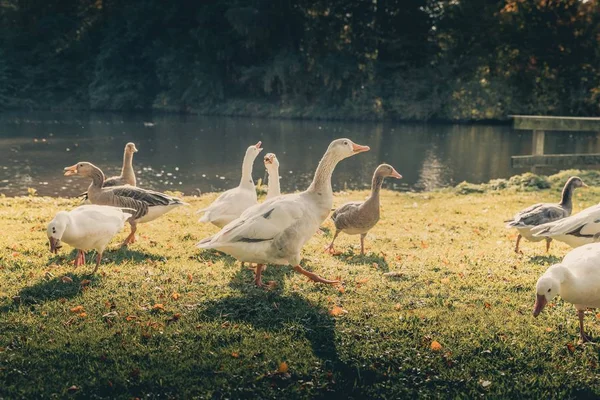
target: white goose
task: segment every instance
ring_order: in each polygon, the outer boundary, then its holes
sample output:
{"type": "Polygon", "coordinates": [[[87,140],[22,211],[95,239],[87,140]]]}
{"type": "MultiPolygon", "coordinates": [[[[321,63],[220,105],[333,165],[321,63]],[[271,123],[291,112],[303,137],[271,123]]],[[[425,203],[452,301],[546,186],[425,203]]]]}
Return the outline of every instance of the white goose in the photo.
{"type": "Polygon", "coordinates": [[[50,244],[50,251],[56,254],[61,247],[62,241],[79,250],[74,263],[77,266],[85,264],[85,252],[93,249],[97,250],[96,265],[92,273],[96,272],[100,264],[103,252],[109,242],[123,227],[125,223],[135,211],[129,212],[116,207],[96,205],[83,205],[71,211],[60,211],[50,223],[47,228],[47,234],[50,244]]]}
{"type": "Polygon", "coordinates": [[[268,174],[268,184],[267,195],[265,201],[281,195],[280,187],[279,166],[279,161],[274,153],[267,153],[264,158],[264,164],[268,174]]]}
{"type": "Polygon", "coordinates": [[[534,237],[544,237],[554,239],[565,243],[574,248],[596,242],[600,236],[600,204],[587,208],[575,215],[553,222],[537,226],[532,231],[534,237]]]}
{"type": "Polygon", "coordinates": [[[264,264],[293,265],[295,271],[303,274],[314,281],[329,284],[340,283],[336,280],[328,280],[303,269],[300,265],[302,247],[306,243],[329,214],[333,201],[331,178],[333,171],[338,162],[353,155],[369,150],[368,146],[357,145],[348,139],[339,139],[332,141],[319,164],[310,187],[305,192],[282,195],[266,201],[247,210],[243,216],[231,222],[216,234],[199,242],[197,247],[204,249],[216,249],[231,255],[243,262],[257,263],[255,282],[256,286],[264,286],[261,277],[264,264]]]}
{"type": "Polygon", "coordinates": [[[260,140],[256,145],[249,146],[245,154],[242,166],[242,176],[239,186],[223,193],[208,207],[197,211],[197,213],[205,213],[198,222],[209,222],[221,228],[238,217],[248,208],[257,204],[257,196],[256,191],[252,177],[252,167],[254,161],[262,149],[260,140]]]}
{"type": "Polygon", "coordinates": [[[565,301],[574,305],[578,313],[580,325],[580,335],[583,342],[590,341],[590,337],[585,334],[583,327],[584,312],[586,308],[600,308],[600,242],[580,247],[571,251],[566,255],[561,263],[551,266],[539,279],[536,286],[536,300],[532,316],[537,317],[548,302],[558,295],[565,301]]]}

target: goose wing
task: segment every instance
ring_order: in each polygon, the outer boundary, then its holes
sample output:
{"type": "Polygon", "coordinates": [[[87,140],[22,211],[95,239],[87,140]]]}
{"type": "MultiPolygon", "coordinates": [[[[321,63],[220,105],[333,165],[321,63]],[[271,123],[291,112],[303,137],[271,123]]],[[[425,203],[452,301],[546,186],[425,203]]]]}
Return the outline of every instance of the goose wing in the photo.
{"type": "Polygon", "coordinates": [[[540,203],[527,208],[515,215],[514,219],[508,222],[507,227],[517,227],[536,226],[554,221],[568,216],[567,210],[558,204],[544,203],[540,203]]]}
{"type": "Polygon", "coordinates": [[[532,230],[533,235],[536,236],[552,237],[557,235],[576,234],[593,234],[597,232],[584,232],[587,225],[596,224],[600,223],[600,205],[596,205],[588,208],[572,216],[538,226],[532,230]]]}
{"type": "Polygon", "coordinates": [[[249,208],[242,216],[229,223],[219,232],[215,235],[200,242],[197,247],[204,248],[209,248],[227,243],[242,242],[251,243],[262,242],[272,240],[280,234],[297,223],[304,215],[304,205],[296,195],[290,195],[275,198],[249,208]]]}
{"type": "MultiPolygon", "coordinates": [[[[115,196],[127,198],[146,203],[149,207],[156,206],[164,206],[174,204],[185,204],[179,199],[159,192],[126,185],[128,186],[119,186],[109,189],[115,196]]],[[[124,205],[125,207],[129,207],[128,205],[124,205]]]]}
{"type": "Polygon", "coordinates": [[[350,202],[343,205],[336,209],[331,216],[331,217],[335,224],[336,228],[343,229],[351,224],[353,217],[358,210],[360,206],[363,202],[354,201],[356,202],[350,202]]]}

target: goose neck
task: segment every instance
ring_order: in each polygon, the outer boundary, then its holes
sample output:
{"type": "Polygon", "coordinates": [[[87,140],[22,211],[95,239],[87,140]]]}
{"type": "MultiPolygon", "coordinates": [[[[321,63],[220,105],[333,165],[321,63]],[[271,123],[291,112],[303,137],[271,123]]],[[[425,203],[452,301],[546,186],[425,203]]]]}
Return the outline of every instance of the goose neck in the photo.
{"type": "Polygon", "coordinates": [[[243,159],[242,168],[242,175],[240,183],[240,187],[253,188],[254,184],[252,177],[252,169],[255,156],[252,156],[248,151],[243,159]]]}

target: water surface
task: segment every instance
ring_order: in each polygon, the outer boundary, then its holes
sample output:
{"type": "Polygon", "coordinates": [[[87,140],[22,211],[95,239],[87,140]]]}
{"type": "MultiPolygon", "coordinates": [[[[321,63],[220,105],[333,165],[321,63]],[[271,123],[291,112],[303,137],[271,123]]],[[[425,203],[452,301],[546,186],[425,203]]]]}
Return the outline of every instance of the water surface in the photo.
{"type": "MultiPolygon", "coordinates": [[[[307,188],[316,166],[331,140],[344,136],[371,147],[371,151],[342,161],[332,176],[334,189],[369,187],[374,168],[381,162],[391,163],[405,178],[401,180],[388,179],[385,186],[394,190],[426,190],[453,185],[464,180],[477,183],[496,178],[505,178],[525,171],[511,168],[510,156],[531,153],[531,133],[515,131],[507,125],[457,125],[304,121],[170,115],[151,116],[91,113],[20,112],[0,114],[0,193],[8,195],[26,195],[28,187],[36,189],[40,195],[71,196],[83,192],[90,182],[79,177],[63,177],[62,169],[79,161],[89,161],[102,168],[107,176],[118,175],[121,167],[123,148],[126,142],[134,141],[139,150],[133,159],[139,186],[159,190],[176,190],[188,194],[229,189],[239,183],[242,158],[246,147],[261,140],[265,149],[261,154],[274,151],[280,159],[281,189],[287,192],[307,188]]],[[[600,152],[600,143],[597,133],[551,133],[546,135],[546,153],[600,152]]],[[[255,163],[253,175],[255,179],[266,178],[261,156],[255,163]]]]}

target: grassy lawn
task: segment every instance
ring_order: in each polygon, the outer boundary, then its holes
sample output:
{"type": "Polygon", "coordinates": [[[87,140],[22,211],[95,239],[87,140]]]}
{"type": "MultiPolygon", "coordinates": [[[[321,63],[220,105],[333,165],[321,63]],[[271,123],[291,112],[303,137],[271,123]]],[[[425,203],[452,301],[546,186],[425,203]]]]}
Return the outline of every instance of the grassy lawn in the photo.
{"type": "MultiPolygon", "coordinates": [[[[342,235],[336,241],[341,254],[332,257],[321,251],[331,239],[332,221],[325,222],[326,235],[315,235],[304,248],[305,267],[327,278],[342,277],[344,286],[334,287],[311,283],[288,267],[268,266],[263,279],[276,282],[271,291],[254,288],[251,271],[229,257],[196,249],[194,243],[218,229],[198,223],[194,212],[214,199],[216,194],[184,198],[192,206],[175,210],[159,220],[138,226],[139,240],[128,249],[119,249],[116,241],[109,247],[97,276],[86,277],[93,265],[73,269],[74,251],[66,244],[56,257],[49,252],[45,228],[56,212],[77,205],[75,200],[33,197],[0,199],[0,398],[47,398],[51,397],[96,398],[287,398],[334,397],[358,398],[457,397],[472,398],[477,396],[555,398],[600,395],[599,367],[600,357],[596,344],[578,345],[578,325],[575,309],[558,298],[536,320],[532,316],[535,281],[548,266],[560,260],[570,248],[556,241],[547,255],[543,243],[522,242],[523,255],[513,253],[516,232],[505,230],[503,221],[525,206],[540,201],[558,201],[561,189],[556,185],[550,189],[537,191],[500,190],[464,195],[453,191],[415,194],[383,191],[382,219],[367,238],[367,256],[358,256],[359,237],[342,235]]],[[[576,192],[575,212],[598,202],[600,188],[576,192]]],[[[337,193],[333,205],[365,197],[367,192],[337,193]]],[[[600,336],[594,312],[585,318],[588,334],[600,336]]],[[[128,227],[117,237],[124,240],[128,227]]]]}

